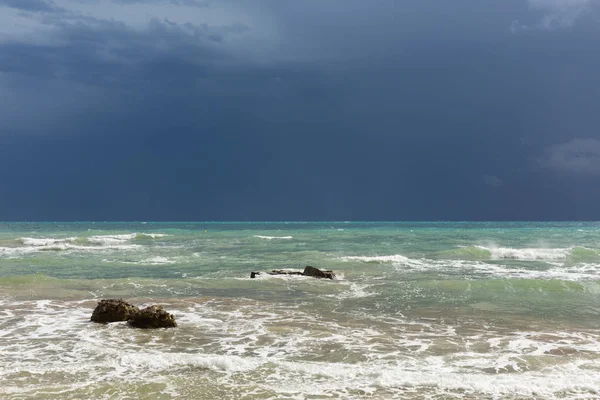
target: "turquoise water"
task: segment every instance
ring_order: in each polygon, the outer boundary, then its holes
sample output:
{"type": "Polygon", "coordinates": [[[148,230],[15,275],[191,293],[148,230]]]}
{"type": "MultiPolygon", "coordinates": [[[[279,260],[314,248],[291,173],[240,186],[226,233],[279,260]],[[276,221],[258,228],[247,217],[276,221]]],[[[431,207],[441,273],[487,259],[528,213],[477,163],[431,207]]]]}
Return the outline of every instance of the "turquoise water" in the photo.
{"type": "Polygon", "coordinates": [[[0,223],[0,397],[11,399],[229,398],[233,399],[386,398],[567,398],[590,399],[600,397],[600,223],[340,222],[298,223],[147,223],[0,223]],[[180,325],[174,330],[136,331],[121,323],[98,325],[87,322],[98,298],[122,297],[138,305],[159,303],[174,314],[180,325]],[[250,272],[284,268],[301,270],[306,264],[335,271],[339,278],[335,281],[265,275],[249,280],[250,272]]]}

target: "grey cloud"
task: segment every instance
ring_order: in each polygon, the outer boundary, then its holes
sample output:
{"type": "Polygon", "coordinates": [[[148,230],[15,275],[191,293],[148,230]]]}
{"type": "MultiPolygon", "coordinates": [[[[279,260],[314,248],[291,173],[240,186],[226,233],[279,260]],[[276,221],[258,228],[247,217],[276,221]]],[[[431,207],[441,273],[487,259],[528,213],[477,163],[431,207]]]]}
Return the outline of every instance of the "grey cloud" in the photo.
{"type": "Polygon", "coordinates": [[[2,135],[12,132],[56,132],[56,125],[82,114],[87,110],[94,109],[109,113],[127,105],[118,101],[124,93],[142,98],[146,95],[159,96],[165,93],[175,94],[179,91],[191,91],[208,72],[237,62],[231,51],[228,40],[246,33],[248,28],[242,24],[218,25],[177,23],[164,19],[153,19],[143,26],[133,27],[124,22],[100,18],[65,9],[40,16],[29,12],[29,18],[47,28],[39,38],[31,37],[36,31],[22,40],[17,36],[0,42],[0,118],[3,122],[2,135]]]}
{"type": "Polygon", "coordinates": [[[25,11],[34,11],[49,12],[58,11],[58,7],[50,0],[0,0],[0,6],[4,6],[22,10],[25,11]]]}
{"type": "MultiPolygon", "coordinates": [[[[0,71],[5,72],[51,79],[65,79],[100,86],[122,83],[143,70],[147,64],[153,64],[158,60],[171,59],[176,64],[186,64],[200,66],[223,61],[227,59],[225,42],[230,35],[242,35],[248,28],[239,24],[211,27],[207,25],[180,24],[166,20],[152,19],[143,30],[132,28],[123,22],[101,19],[65,12],[58,15],[47,16],[43,20],[44,24],[53,28],[52,38],[40,43],[22,43],[11,41],[0,45],[0,71]]],[[[153,79],[151,75],[144,79],[153,79]]]]}
{"type": "Polygon", "coordinates": [[[484,175],[483,178],[483,182],[488,186],[495,189],[504,186],[504,182],[497,176],[493,175],[484,175]]]}
{"type": "Polygon", "coordinates": [[[109,29],[124,26],[143,35],[147,31],[156,31],[158,23],[168,28],[169,32],[177,31],[177,33],[186,34],[194,40],[204,40],[223,41],[230,38],[235,39],[248,34],[250,30],[242,14],[225,7],[213,7],[205,12],[196,12],[195,7],[206,7],[207,4],[191,0],[155,1],[127,1],[115,0],[111,3],[73,0],[57,0],[53,2],[41,0],[0,0],[0,6],[4,1],[7,5],[27,9],[52,10],[57,12],[49,14],[19,13],[9,11],[0,15],[4,17],[0,26],[0,37],[10,38],[10,41],[19,43],[24,42],[31,43],[40,42],[47,43],[53,39],[61,45],[65,44],[64,31],[87,28],[105,32],[109,29]]]}
{"type": "Polygon", "coordinates": [[[536,29],[549,30],[571,27],[580,19],[594,11],[595,7],[600,4],[599,0],[527,0],[530,10],[538,16],[537,22],[531,24],[523,23],[518,20],[512,21],[511,30],[515,33],[522,30],[536,29]]]}
{"type": "Polygon", "coordinates": [[[186,1],[53,0],[61,12],[29,12],[5,7],[0,10],[0,179],[6,189],[0,198],[1,208],[12,218],[28,215],[27,199],[44,199],[44,218],[74,218],[66,209],[97,218],[133,217],[157,209],[154,218],[326,218],[503,218],[568,217],[567,209],[581,210],[580,216],[597,215],[598,194],[589,195],[589,185],[578,186],[579,179],[561,179],[525,167],[532,158],[549,171],[589,174],[597,164],[590,143],[570,142],[569,132],[592,132],[600,123],[598,105],[600,59],[596,50],[600,26],[580,16],[572,29],[560,29],[548,34],[511,35],[506,28],[514,18],[534,27],[549,9],[528,9],[526,0],[479,1],[393,0],[279,1],[218,0],[201,9],[186,1]],[[112,205],[112,193],[130,193],[132,215],[125,200],[98,214],[104,203],[112,205]],[[580,188],[591,207],[570,207],[572,189],[580,188]],[[527,145],[518,145],[523,135],[529,138],[527,145]],[[65,170],[74,183],[65,185],[65,170]],[[540,205],[539,198],[555,199],[540,205]],[[47,201],[50,189],[57,196],[47,201]],[[540,154],[534,152],[556,142],[540,154]]]}
{"type": "Polygon", "coordinates": [[[147,4],[151,3],[158,4],[176,5],[185,6],[190,6],[207,7],[210,3],[209,1],[195,0],[112,0],[113,2],[123,4],[147,4]]]}
{"type": "Polygon", "coordinates": [[[565,143],[550,146],[545,149],[542,156],[537,158],[537,162],[543,167],[559,172],[592,175],[600,174],[600,140],[594,139],[584,139],[578,138],[565,143]]]}

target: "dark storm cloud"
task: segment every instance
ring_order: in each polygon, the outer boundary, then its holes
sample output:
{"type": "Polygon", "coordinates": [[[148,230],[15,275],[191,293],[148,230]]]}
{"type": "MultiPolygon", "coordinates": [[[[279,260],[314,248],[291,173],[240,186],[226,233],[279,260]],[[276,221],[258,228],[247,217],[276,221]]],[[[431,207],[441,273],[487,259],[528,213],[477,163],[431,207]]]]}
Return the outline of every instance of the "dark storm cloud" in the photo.
{"type": "Polygon", "coordinates": [[[595,178],[594,127],[598,125],[600,55],[595,51],[599,28],[594,1],[564,0],[459,1],[445,4],[435,1],[340,1],[266,2],[138,1],[122,0],[107,2],[55,0],[61,12],[24,14],[12,8],[0,8],[0,41],[0,180],[0,219],[532,219],[599,218],[593,202],[600,199],[600,192],[587,189],[595,178]],[[560,179],[558,170],[567,171],[579,179],[560,179]]]}
{"type": "Polygon", "coordinates": [[[3,71],[38,76],[63,78],[67,80],[79,81],[84,78],[88,84],[105,85],[105,81],[96,81],[94,76],[82,78],[95,70],[100,70],[106,79],[125,84],[129,77],[127,73],[133,68],[161,57],[184,63],[197,64],[207,64],[221,58],[219,44],[226,36],[244,33],[247,28],[240,24],[210,28],[205,25],[196,26],[190,23],[180,24],[164,19],[151,18],[141,30],[120,21],[94,18],[65,12],[60,14],[40,20],[44,26],[52,28],[49,41],[41,40],[24,43],[15,40],[0,44],[0,67],[3,71]],[[120,73],[125,76],[120,79],[120,73]]]}
{"type": "MultiPolygon", "coordinates": [[[[224,63],[233,58],[227,52],[227,38],[243,35],[247,27],[235,21],[230,24],[211,26],[186,22],[178,23],[165,19],[151,18],[140,26],[119,20],[95,17],[87,12],[66,9],[62,12],[30,19],[35,23],[30,34],[22,37],[12,37],[0,43],[0,105],[0,113],[4,118],[4,131],[24,130],[57,134],[65,130],[52,128],[57,119],[66,119],[72,110],[76,114],[82,109],[94,110],[101,114],[111,110],[124,93],[134,94],[140,99],[142,92],[157,94],[176,91],[194,84],[195,79],[205,76],[211,65],[224,63]],[[34,123],[31,113],[35,113],[35,119],[49,123],[34,123]]],[[[84,129],[90,135],[96,134],[95,129],[84,129]]]]}

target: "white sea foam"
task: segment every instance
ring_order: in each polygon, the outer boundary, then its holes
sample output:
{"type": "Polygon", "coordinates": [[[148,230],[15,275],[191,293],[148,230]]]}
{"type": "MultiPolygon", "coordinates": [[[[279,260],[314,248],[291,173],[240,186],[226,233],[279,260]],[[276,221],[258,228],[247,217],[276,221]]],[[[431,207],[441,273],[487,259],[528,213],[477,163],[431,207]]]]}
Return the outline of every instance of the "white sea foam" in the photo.
{"type": "Polygon", "coordinates": [[[440,358],[431,358],[423,362],[405,361],[397,363],[385,363],[377,362],[365,365],[345,364],[328,364],[305,362],[287,362],[281,363],[282,370],[269,386],[280,393],[300,393],[304,395],[321,396],[328,394],[332,396],[343,393],[346,388],[358,389],[371,397],[382,398],[376,394],[378,389],[385,389],[387,394],[384,398],[406,398],[407,394],[411,398],[464,398],[465,393],[470,394],[470,398],[494,398],[517,397],[556,399],[568,394],[568,398],[589,399],[597,398],[599,387],[594,371],[581,370],[574,366],[550,368],[545,373],[532,373],[524,372],[517,377],[513,374],[460,373],[447,367],[440,358]],[[319,384],[315,385],[313,380],[318,380],[319,384]]]}
{"type": "Polygon", "coordinates": [[[18,258],[24,255],[38,251],[39,250],[33,247],[0,247],[0,257],[13,258],[18,258]]]}
{"type": "Polygon", "coordinates": [[[142,352],[135,352],[123,355],[120,359],[121,366],[128,368],[163,371],[178,366],[190,366],[229,372],[242,372],[251,370],[256,368],[263,363],[259,360],[237,356],[221,355],[208,355],[184,353],[142,352]]]}
{"type": "Polygon", "coordinates": [[[463,260],[449,260],[413,259],[398,255],[372,257],[364,256],[353,256],[337,258],[346,261],[359,261],[367,263],[379,263],[392,265],[397,271],[409,273],[414,271],[431,272],[442,274],[446,273],[454,276],[458,274],[471,275],[475,274],[502,279],[532,279],[578,281],[600,280],[600,264],[594,263],[579,263],[572,265],[565,265],[561,263],[549,263],[553,267],[541,270],[479,261],[463,260]]]}
{"type": "MultiPolygon", "coordinates": [[[[326,326],[319,315],[301,308],[278,305],[264,309],[255,304],[207,302],[174,311],[181,326],[175,330],[150,333],[129,328],[123,323],[98,325],[87,322],[91,309],[84,308],[80,302],[65,303],[46,301],[21,303],[0,301],[0,308],[20,317],[12,321],[0,320],[0,372],[4,379],[0,394],[29,397],[33,390],[43,390],[58,384],[57,379],[77,381],[77,385],[64,386],[70,390],[92,385],[99,380],[117,382],[116,386],[108,388],[118,397],[121,382],[132,384],[162,382],[175,376],[183,378],[186,385],[194,385],[194,380],[207,376],[197,368],[211,370],[214,385],[224,388],[229,386],[254,388],[258,380],[260,388],[277,393],[275,397],[302,398],[309,396],[335,398],[358,392],[373,398],[439,397],[458,398],[465,393],[478,398],[530,397],[549,399],[567,398],[594,399],[600,394],[600,381],[596,378],[600,367],[600,337],[596,331],[496,331],[484,326],[457,334],[458,327],[448,325],[448,321],[415,322],[404,318],[328,320],[326,326]],[[30,374],[36,375],[36,382],[24,387],[21,382],[30,374]]],[[[65,392],[65,398],[76,398],[81,394],[65,392]]]]}
{"type": "Polygon", "coordinates": [[[446,273],[454,275],[461,273],[468,275],[478,274],[499,279],[537,279],[550,280],[583,281],[596,280],[600,278],[600,264],[586,263],[580,263],[575,265],[567,266],[560,264],[544,270],[532,269],[479,261],[459,260],[441,260],[419,259],[409,259],[405,264],[397,266],[397,270],[402,272],[419,271],[434,271],[441,274],[446,273]]]}
{"type": "MultiPolygon", "coordinates": [[[[549,353],[554,349],[567,346],[573,351],[600,352],[597,334],[558,332],[554,341],[548,339],[549,334],[542,332],[518,332],[496,337],[484,328],[475,335],[460,338],[453,327],[423,324],[421,330],[410,329],[397,331],[393,336],[377,329],[357,327],[351,329],[333,322],[328,325],[330,336],[322,336],[317,340],[303,329],[284,329],[285,341],[264,342],[264,336],[270,332],[269,324],[286,319],[286,315],[248,315],[243,311],[210,319],[210,324],[205,323],[206,327],[219,332],[221,345],[235,354],[257,353],[277,367],[265,385],[278,393],[297,393],[323,396],[334,393],[344,393],[349,387],[369,394],[381,389],[387,389],[387,398],[401,398],[405,390],[428,390],[433,394],[468,391],[484,397],[492,395],[499,396],[525,395],[534,396],[541,386],[546,399],[587,388],[597,393],[600,387],[593,369],[582,371],[577,360],[535,371],[535,364],[517,364],[515,360],[524,357],[554,357],[549,353]],[[369,355],[369,361],[356,363],[298,361],[296,357],[309,351],[318,342],[319,346],[342,345],[346,352],[360,351],[369,355]],[[490,335],[497,345],[488,352],[473,352],[468,349],[476,342],[485,342],[490,335]],[[459,349],[451,351],[452,357],[436,354],[441,343],[454,344],[459,349]],[[551,387],[542,385],[548,374],[559,380],[551,387]],[[498,375],[506,368],[512,368],[521,375],[498,375]],[[564,379],[567,371],[569,376],[578,375],[576,380],[564,379]],[[379,347],[388,342],[389,348],[379,347]],[[313,385],[316,379],[320,385],[313,385]]],[[[295,310],[294,327],[304,318],[310,327],[311,317],[295,310]]],[[[396,329],[407,322],[389,321],[396,329]]],[[[600,368],[600,363],[596,360],[592,364],[600,368]]]]}
{"type": "Polygon", "coordinates": [[[428,387],[435,388],[434,392],[450,395],[455,394],[450,398],[455,398],[461,392],[476,394],[486,398],[503,398],[516,396],[530,398],[536,398],[557,399],[562,398],[595,399],[600,393],[600,387],[597,382],[597,372],[582,370],[574,366],[550,368],[543,373],[522,372],[517,379],[514,374],[459,374],[453,371],[447,371],[443,366],[432,363],[431,368],[415,370],[415,366],[407,370],[405,365],[391,366],[374,371],[376,377],[373,382],[376,386],[389,389],[428,387]]]}
{"type": "MultiPolygon", "coordinates": [[[[0,257],[13,258],[17,258],[40,251],[78,251],[91,252],[105,250],[121,250],[128,251],[142,248],[141,244],[130,243],[133,239],[140,238],[144,238],[153,239],[165,237],[170,235],[159,233],[130,233],[128,234],[102,235],[97,235],[86,237],[49,238],[45,237],[40,238],[24,237],[15,240],[24,246],[12,247],[0,247],[0,257]]],[[[149,263],[167,263],[157,259],[149,263]]]]}
{"type": "Polygon", "coordinates": [[[13,258],[19,258],[42,251],[55,251],[84,252],[113,251],[128,251],[140,249],[142,246],[134,244],[113,245],[107,246],[91,246],[75,245],[67,243],[61,243],[57,244],[45,246],[5,248],[0,248],[0,257],[13,258]]]}
{"type": "Polygon", "coordinates": [[[521,249],[513,248],[493,247],[475,246],[483,250],[489,251],[493,259],[503,259],[526,260],[546,260],[553,261],[566,259],[572,250],[572,248],[523,248],[521,249]]]}
{"type": "Polygon", "coordinates": [[[123,264],[138,265],[162,265],[173,264],[177,262],[177,261],[171,258],[160,256],[155,256],[153,257],[145,258],[138,261],[131,261],[115,259],[103,259],[102,262],[111,263],[123,264]]]}
{"type": "Polygon", "coordinates": [[[67,243],[72,243],[76,241],[78,237],[58,238],[38,238],[22,237],[17,240],[27,246],[45,247],[67,243]]]}
{"type": "MultiPolygon", "coordinates": [[[[546,249],[527,248],[523,249],[499,248],[476,246],[487,251],[493,255],[489,260],[518,260],[529,261],[542,260],[553,267],[546,269],[532,269],[483,261],[459,259],[440,259],[410,258],[399,254],[371,256],[347,256],[337,257],[338,260],[347,261],[357,261],[367,263],[391,264],[397,270],[402,272],[421,271],[434,271],[440,273],[448,273],[454,275],[461,272],[466,275],[479,274],[500,278],[547,279],[555,279],[571,281],[596,280],[600,278],[600,263],[580,262],[573,264],[565,264],[565,260],[574,248],[546,249]]],[[[580,248],[589,251],[590,249],[580,248]]]]}
{"type": "Polygon", "coordinates": [[[152,238],[152,239],[165,237],[172,236],[168,234],[156,233],[137,233],[136,236],[136,238],[143,238],[145,237],[152,238]]]}
{"type": "Polygon", "coordinates": [[[171,264],[175,263],[175,261],[166,257],[156,256],[154,257],[148,258],[141,261],[140,260],[140,264],[163,265],[161,264],[171,264]]]}
{"type": "Polygon", "coordinates": [[[271,240],[278,239],[282,239],[286,240],[293,239],[293,237],[291,236],[268,236],[258,235],[254,235],[254,237],[262,239],[271,240]]]}
{"type": "MultiPolygon", "coordinates": [[[[302,280],[313,280],[314,278],[309,277],[301,275],[277,274],[270,274],[266,272],[262,272],[256,275],[253,279],[264,280],[283,280],[287,281],[302,280]]],[[[286,268],[285,271],[295,272],[302,273],[304,269],[298,269],[286,268]]],[[[239,278],[237,279],[246,280],[251,278],[245,277],[243,278],[239,278]]]]}
{"type": "Polygon", "coordinates": [[[353,282],[348,282],[348,290],[337,294],[326,295],[326,297],[334,298],[339,299],[349,299],[369,297],[374,295],[377,293],[374,291],[367,291],[367,289],[374,285],[365,284],[361,284],[353,282]]]}
{"type": "Polygon", "coordinates": [[[87,241],[93,244],[96,244],[104,246],[108,246],[121,244],[133,239],[136,237],[136,233],[130,233],[132,234],[108,235],[100,235],[88,237],[87,241]]]}
{"type": "Polygon", "coordinates": [[[410,261],[409,258],[399,254],[394,255],[380,256],[348,256],[340,257],[339,260],[350,261],[359,261],[367,263],[405,263],[410,261]]]}
{"type": "Polygon", "coordinates": [[[26,246],[43,247],[56,246],[60,246],[64,244],[81,243],[85,243],[85,242],[96,245],[107,246],[118,245],[137,238],[148,238],[152,239],[165,237],[170,235],[158,233],[128,233],[130,234],[97,235],[86,237],[49,238],[40,238],[22,237],[17,240],[26,246]]]}

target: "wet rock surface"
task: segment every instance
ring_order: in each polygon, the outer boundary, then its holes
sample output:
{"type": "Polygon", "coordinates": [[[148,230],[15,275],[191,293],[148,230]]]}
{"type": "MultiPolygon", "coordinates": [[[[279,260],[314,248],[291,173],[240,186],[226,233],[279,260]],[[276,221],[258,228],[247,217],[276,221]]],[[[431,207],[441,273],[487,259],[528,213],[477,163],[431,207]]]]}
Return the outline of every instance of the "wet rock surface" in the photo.
{"type": "Polygon", "coordinates": [[[99,323],[105,323],[127,321],[130,326],[138,328],[147,329],[175,327],[177,326],[174,316],[166,311],[161,306],[153,305],[145,308],[141,310],[137,307],[121,299],[104,299],[99,301],[91,316],[91,321],[99,323]]]}
{"type": "Polygon", "coordinates": [[[91,317],[91,321],[99,323],[106,323],[122,321],[127,321],[140,310],[135,306],[121,299],[106,299],[100,301],[94,310],[91,317]]]}
{"type": "Polygon", "coordinates": [[[169,328],[177,326],[174,316],[166,311],[160,306],[153,305],[138,311],[128,320],[128,324],[133,327],[144,329],[169,328]]]}
{"type": "Polygon", "coordinates": [[[335,274],[330,270],[321,270],[317,268],[310,266],[306,266],[303,272],[304,277],[305,276],[309,276],[317,278],[322,278],[333,279],[335,278],[335,274]]]}

